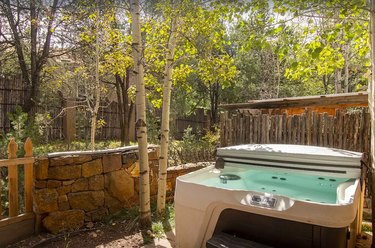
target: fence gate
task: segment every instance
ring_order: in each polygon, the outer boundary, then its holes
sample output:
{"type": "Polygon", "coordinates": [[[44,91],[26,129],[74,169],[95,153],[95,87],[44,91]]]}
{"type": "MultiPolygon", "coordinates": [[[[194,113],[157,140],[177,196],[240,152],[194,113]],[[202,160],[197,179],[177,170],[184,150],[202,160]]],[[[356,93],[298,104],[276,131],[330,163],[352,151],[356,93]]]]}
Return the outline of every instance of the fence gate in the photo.
{"type": "Polygon", "coordinates": [[[31,139],[28,138],[24,144],[25,154],[23,158],[17,158],[18,146],[14,139],[11,139],[8,145],[8,159],[4,159],[0,160],[0,247],[4,247],[9,244],[29,236],[33,234],[35,229],[35,217],[33,211],[33,200],[32,196],[33,178],[33,167],[34,159],[32,155],[32,144],[31,139]],[[23,181],[19,181],[19,170],[24,179],[23,181]],[[23,164],[23,168],[19,166],[23,164]],[[3,177],[7,174],[7,178],[3,177]],[[20,185],[24,186],[19,188],[20,185]],[[20,195],[25,195],[21,197],[20,195]]]}

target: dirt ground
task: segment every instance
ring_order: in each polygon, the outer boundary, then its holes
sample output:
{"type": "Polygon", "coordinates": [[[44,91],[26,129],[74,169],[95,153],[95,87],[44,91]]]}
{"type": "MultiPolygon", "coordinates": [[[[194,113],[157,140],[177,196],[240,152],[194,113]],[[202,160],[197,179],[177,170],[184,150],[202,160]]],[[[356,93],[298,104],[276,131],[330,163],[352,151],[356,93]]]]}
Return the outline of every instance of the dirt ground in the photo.
{"type": "MultiPolygon", "coordinates": [[[[36,247],[41,248],[47,247],[60,248],[84,248],[88,247],[105,248],[117,248],[121,247],[132,248],[140,247],[151,248],[155,247],[162,248],[170,248],[175,247],[175,237],[169,222],[163,222],[163,225],[159,225],[159,229],[155,230],[153,234],[150,230],[141,230],[138,225],[137,219],[131,218],[121,218],[119,219],[111,219],[110,221],[87,224],[86,228],[67,233],[55,235],[44,233],[27,239],[7,247],[8,248],[32,248],[36,247]]],[[[356,248],[367,248],[371,247],[372,237],[370,232],[365,232],[358,236],[356,248]]],[[[368,216],[364,215],[364,219],[368,221],[368,217],[372,214],[368,212],[368,216]]],[[[372,224],[369,222],[365,222],[368,226],[372,224]]]]}
{"type": "Polygon", "coordinates": [[[172,231],[167,233],[168,237],[164,235],[156,237],[149,230],[140,230],[137,225],[131,222],[121,221],[115,221],[109,224],[97,223],[94,226],[90,226],[90,228],[86,228],[68,233],[56,235],[48,234],[41,234],[27,239],[7,247],[8,248],[31,248],[35,247],[42,248],[46,247],[67,248],[79,248],[92,247],[103,248],[107,247],[116,248],[124,247],[128,248],[143,247],[173,247],[174,235],[172,231]]]}
{"type": "MultiPolygon", "coordinates": [[[[119,222],[114,222],[110,224],[97,223],[94,227],[84,229],[69,233],[57,235],[45,234],[38,235],[9,246],[6,248],[30,248],[34,247],[43,248],[51,247],[58,248],[83,248],[87,247],[106,248],[121,248],[119,247],[132,248],[140,247],[151,248],[155,247],[160,248],[170,248],[175,247],[174,240],[174,232],[167,232],[167,234],[160,237],[153,237],[153,235],[150,231],[140,230],[135,226],[137,230],[129,231],[129,223],[119,222]]],[[[368,233],[364,233],[358,237],[356,248],[367,248],[371,247],[372,236],[368,233]]]]}

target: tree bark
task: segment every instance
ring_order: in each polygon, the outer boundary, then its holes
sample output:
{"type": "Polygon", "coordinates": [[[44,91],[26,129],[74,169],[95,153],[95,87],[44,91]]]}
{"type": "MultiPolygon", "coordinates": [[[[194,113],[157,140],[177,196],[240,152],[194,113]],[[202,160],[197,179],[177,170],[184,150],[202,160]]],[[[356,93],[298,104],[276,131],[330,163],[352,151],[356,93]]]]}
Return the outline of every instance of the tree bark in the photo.
{"type": "Polygon", "coordinates": [[[149,174],[149,169],[147,147],[147,135],[146,112],[146,100],[144,80],[144,71],[142,57],[142,50],[140,24],[140,11],[139,0],[130,0],[130,6],[132,22],[132,50],[134,62],[134,73],[136,80],[136,110],[137,114],[136,119],[136,126],[139,155],[140,185],[139,195],[140,201],[140,225],[146,227],[151,227],[150,195],[149,174]]]}
{"type": "Polygon", "coordinates": [[[344,71],[344,93],[348,93],[349,91],[349,44],[345,44],[344,47],[344,58],[345,62],[344,71]]]}
{"type": "Polygon", "coordinates": [[[125,127],[124,122],[125,118],[124,111],[125,105],[123,101],[123,98],[122,93],[123,95],[122,88],[123,88],[122,85],[123,83],[121,79],[120,75],[116,74],[115,77],[115,82],[116,92],[118,104],[119,113],[118,115],[120,123],[120,130],[121,146],[124,146],[125,144],[125,127]]]}
{"type": "Polygon", "coordinates": [[[213,132],[214,130],[212,129],[214,124],[217,124],[218,120],[217,119],[218,113],[218,109],[220,90],[220,86],[218,82],[216,82],[210,85],[210,110],[211,108],[210,118],[211,128],[213,132]]]}
{"type": "MultiPolygon", "coordinates": [[[[176,17],[172,15],[169,40],[168,40],[165,69],[164,75],[163,96],[162,116],[161,131],[161,139],[159,163],[159,176],[158,187],[157,208],[158,214],[163,214],[165,210],[166,190],[167,168],[168,160],[169,138],[170,106],[171,97],[172,81],[172,75],[173,63],[177,38],[176,33],[176,17]]],[[[172,6],[173,9],[173,3],[172,6]]]]}
{"type": "MultiPolygon", "coordinates": [[[[39,55],[37,48],[39,24],[37,0],[31,0],[30,3],[30,56],[30,69],[26,62],[25,51],[22,42],[22,34],[20,34],[20,28],[18,25],[18,20],[16,20],[12,12],[11,4],[11,0],[6,0],[5,3],[6,9],[4,10],[13,36],[14,43],[19,65],[21,70],[23,81],[26,85],[28,90],[28,95],[24,98],[26,99],[23,105],[23,111],[32,114],[37,101],[37,98],[39,94],[40,82],[40,74],[49,56],[51,39],[53,33],[52,29],[59,0],[53,0],[52,5],[49,10],[48,21],[45,39],[42,52],[39,55]]],[[[17,11],[19,12],[21,7],[17,0],[17,11]]]]}
{"type": "Polygon", "coordinates": [[[335,72],[335,93],[337,94],[342,93],[341,77],[341,71],[340,69],[336,69],[335,72]]]}

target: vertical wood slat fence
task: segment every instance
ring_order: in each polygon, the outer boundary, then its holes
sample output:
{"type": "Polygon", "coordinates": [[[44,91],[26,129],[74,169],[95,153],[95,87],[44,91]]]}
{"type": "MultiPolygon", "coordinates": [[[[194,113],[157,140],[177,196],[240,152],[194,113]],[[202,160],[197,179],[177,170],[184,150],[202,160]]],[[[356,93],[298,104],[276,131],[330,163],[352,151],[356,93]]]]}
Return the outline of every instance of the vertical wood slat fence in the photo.
{"type": "Polygon", "coordinates": [[[351,113],[341,110],[337,110],[334,116],[331,116],[326,113],[319,113],[307,111],[300,115],[278,115],[238,113],[229,116],[227,112],[222,113],[220,122],[221,132],[220,142],[222,146],[236,145],[250,143],[269,143],[292,144],[323,146],[362,152],[369,152],[370,146],[370,116],[367,109],[363,108],[364,109],[351,113]]]}
{"type": "Polygon", "coordinates": [[[192,130],[193,134],[198,135],[198,134],[203,135],[204,131],[210,127],[209,115],[204,113],[204,109],[202,108],[197,108],[194,113],[188,116],[178,116],[171,124],[171,130],[174,130],[174,138],[178,140],[180,140],[183,138],[185,130],[191,126],[192,130]]]}
{"type": "Polygon", "coordinates": [[[6,167],[8,170],[8,214],[4,215],[4,211],[3,207],[6,203],[1,201],[4,185],[1,185],[1,177],[0,180],[0,247],[4,244],[13,242],[18,239],[34,233],[34,224],[33,201],[32,193],[33,181],[33,168],[34,158],[32,155],[32,142],[29,137],[24,144],[25,154],[23,158],[17,158],[18,146],[14,139],[11,139],[8,145],[8,159],[4,159],[0,160],[0,167],[6,167]],[[18,170],[19,165],[24,165],[24,194],[24,211],[21,211],[19,201],[19,180],[18,170]]]}

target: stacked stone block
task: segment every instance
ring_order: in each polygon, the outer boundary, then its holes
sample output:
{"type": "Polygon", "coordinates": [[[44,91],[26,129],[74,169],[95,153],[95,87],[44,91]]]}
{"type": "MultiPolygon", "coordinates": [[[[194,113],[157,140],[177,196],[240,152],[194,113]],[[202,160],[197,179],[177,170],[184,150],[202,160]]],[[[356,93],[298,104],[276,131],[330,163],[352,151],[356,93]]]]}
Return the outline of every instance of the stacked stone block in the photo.
{"type": "MultiPolygon", "coordinates": [[[[130,207],[138,203],[138,174],[133,172],[138,168],[137,150],[119,153],[95,154],[71,155],[61,156],[50,158],[39,158],[35,165],[34,184],[34,212],[41,217],[42,224],[50,232],[57,233],[69,229],[79,228],[84,225],[84,222],[88,222],[101,220],[105,216],[117,212],[123,208],[130,207]]],[[[150,168],[157,168],[158,162],[158,151],[156,147],[149,150],[150,168]]]]}
{"type": "MultiPolygon", "coordinates": [[[[107,215],[112,214],[122,209],[131,207],[139,204],[139,170],[137,150],[129,150],[131,151],[100,153],[65,155],[52,157],[38,158],[34,170],[34,211],[41,221],[42,226],[48,231],[54,233],[80,228],[87,222],[101,221],[107,215]]],[[[169,195],[173,195],[176,177],[206,166],[206,163],[193,164],[168,168],[167,188],[169,195]]],[[[150,182],[150,191],[153,198],[157,196],[158,160],[158,147],[149,148],[150,182]]]]}

